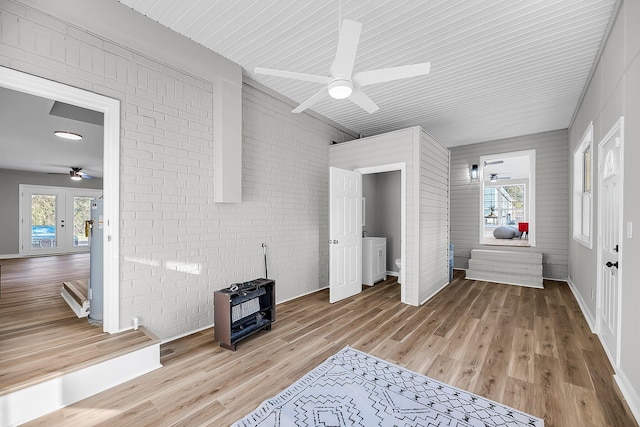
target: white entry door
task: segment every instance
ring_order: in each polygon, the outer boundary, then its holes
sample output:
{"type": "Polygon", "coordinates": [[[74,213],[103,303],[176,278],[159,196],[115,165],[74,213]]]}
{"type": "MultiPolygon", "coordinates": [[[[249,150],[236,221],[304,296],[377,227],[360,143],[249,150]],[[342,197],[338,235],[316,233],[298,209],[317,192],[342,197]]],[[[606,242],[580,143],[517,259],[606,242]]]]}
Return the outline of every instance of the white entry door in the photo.
{"type": "Polygon", "coordinates": [[[330,241],[330,302],[332,303],[362,292],[362,180],[361,173],[330,167],[330,241]]]}
{"type": "Polygon", "coordinates": [[[622,199],[622,177],[620,166],[622,143],[622,118],[599,144],[599,181],[598,214],[599,232],[598,247],[600,263],[598,267],[598,301],[596,314],[598,332],[613,363],[617,366],[619,362],[621,287],[621,278],[620,253],[622,236],[621,225],[622,199]]]}
{"type": "Polygon", "coordinates": [[[85,252],[89,250],[88,238],[85,234],[85,221],[90,219],[90,204],[91,200],[102,196],[102,190],[81,189],[58,187],[25,185],[21,183],[20,188],[21,201],[20,206],[20,217],[21,239],[20,252],[24,255],[45,255],[75,252],[85,252]]]}

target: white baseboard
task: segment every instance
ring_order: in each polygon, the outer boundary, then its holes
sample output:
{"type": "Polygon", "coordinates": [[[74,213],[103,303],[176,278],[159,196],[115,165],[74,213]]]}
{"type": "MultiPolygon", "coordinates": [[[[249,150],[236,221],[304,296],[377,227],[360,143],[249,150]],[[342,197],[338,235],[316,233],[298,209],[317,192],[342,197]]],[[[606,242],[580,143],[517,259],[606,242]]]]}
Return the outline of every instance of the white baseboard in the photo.
{"type": "Polygon", "coordinates": [[[631,410],[633,415],[638,423],[640,423],[640,397],[621,369],[615,363],[601,339],[600,335],[597,334],[596,329],[596,322],[594,317],[588,310],[585,302],[571,278],[568,278],[567,282],[592,332],[598,336],[608,358],[616,373],[613,377],[631,410]]]}
{"type": "Polygon", "coordinates": [[[623,372],[619,371],[614,376],[614,380],[615,380],[619,388],[631,410],[637,422],[640,424],[640,397],[631,384],[623,372]]]}
{"type": "Polygon", "coordinates": [[[591,313],[587,308],[587,306],[581,295],[578,291],[573,281],[569,278],[567,281],[569,287],[578,303],[581,310],[587,322],[592,333],[596,333],[596,324],[595,319],[591,313]]]}
{"type": "Polygon", "coordinates": [[[300,298],[304,296],[309,295],[315,293],[324,289],[328,289],[329,287],[330,286],[326,286],[313,290],[309,291],[293,297],[279,301],[276,302],[276,306],[277,305],[293,300],[300,298]]]}
{"type": "MultiPolygon", "coordinates": [[[[163,344],[194,334],[214,327],[214,323],[206,326],[193,330],[168,338],[162,340],[160,344],[163,344]]],[[[306,292],[306,293],[277,302],[276,305],[277,305],[311,294],[315,293],[324,289],[328,289],[330,287],[328,286],[321,288],[306,292]]],[[[128,330],[133,329],[133,327],[131,327],[123,330],[128,330]]]]}
{"type": "Polygon", "coordinates": [[[3,254],[5,255],[0,255],[0,259],[7,259],[16,258],[20,258],[23,256],[19,254],[3,254]]]}
{"type": "Polygon", "coordinates": [[[394,271],[387,271],[386,274],[387,276],[391,276],[398,277],[399,275],[399,273],[394,271]]]}
{"type": "Polygon", "coordinates": [[[29,421],[89,397],[161,367],[159,343],[155,344],[96,365],[90,366],[11,393],[0,396],[0,426],[15,426],[29,421]]]}
{"type": "MultiPolygon", "coordinates": [[[[160,344],[163,344],[180,339],[193,334],[200,332],[204,330],[213,328],[214,324],[212,322],[212,324],[193,330],[162,340],[160,344]]],[[[212,342],[214,342],[214,338],[212,334],[212,342]]],[[[133,330],[133,327],[129,328],[133,330]]]]}
{"type": "Polygon", "coordinates": [[[428,300],[432,298],[443,289],[451,282],[447,281],[431,293],[424,299],[418,304],[421,305],[428,301],[428,300]]]}

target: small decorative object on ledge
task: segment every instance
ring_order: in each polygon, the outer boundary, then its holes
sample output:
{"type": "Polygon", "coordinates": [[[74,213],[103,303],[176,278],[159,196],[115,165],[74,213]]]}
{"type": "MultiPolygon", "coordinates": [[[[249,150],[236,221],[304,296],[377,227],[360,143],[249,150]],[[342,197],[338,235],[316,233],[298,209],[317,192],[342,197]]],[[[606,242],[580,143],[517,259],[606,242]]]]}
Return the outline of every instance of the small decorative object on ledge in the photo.
{"type": "Polygon", "coordinates": [[[270,330],[272,324],[275,320],[275,281],[267,279],[256,279],[246,282],[238,283],[214,293],[214,322],[215,338],[222,347],[235,351],[237,342],[263,329],[270,330]]]}

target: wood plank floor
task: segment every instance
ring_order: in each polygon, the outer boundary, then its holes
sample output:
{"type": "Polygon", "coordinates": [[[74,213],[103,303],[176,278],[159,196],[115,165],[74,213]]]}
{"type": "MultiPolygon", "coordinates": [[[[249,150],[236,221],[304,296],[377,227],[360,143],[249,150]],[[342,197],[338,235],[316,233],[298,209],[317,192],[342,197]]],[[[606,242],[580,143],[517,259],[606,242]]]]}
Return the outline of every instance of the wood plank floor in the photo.
{"type": "Polygon", "coordinates": [[[39,382],[85,367],[157,342],[157,338],[148,335],[142,330],[110,335],[102,332],[102,326],[92,326],[86,318],[78,318],[60,295],[61,288],[64,281],[89,277],[89,253],[68,255],[0,260],[2,287],[0,298],[0,395],[7,394],[39,382]]]}
{"type": "Polygon", "coordinates": [[[276,394],[346,345],[543,418],[547,426],[607,426],[626,427],[637,426],[614,384],[611,367],[597,338],[591,333],[566,283],[546,281],[544,290],[466,280],[459,271],[451,284],[420,308],[400,303],[400,288],[393,280],[368,288],[361,294],[332,305],[328,303],[328,291],[324,290],[277,306],[277,319],[272,330],[261,332],[239,344],[236,352],[223,349],[214,343],[211,329],[162,345],[163,368],[34,421],[28,425],[63,426],[114,425],[193,426],[226,426],[250,412],[264,400],[276,394]]]}

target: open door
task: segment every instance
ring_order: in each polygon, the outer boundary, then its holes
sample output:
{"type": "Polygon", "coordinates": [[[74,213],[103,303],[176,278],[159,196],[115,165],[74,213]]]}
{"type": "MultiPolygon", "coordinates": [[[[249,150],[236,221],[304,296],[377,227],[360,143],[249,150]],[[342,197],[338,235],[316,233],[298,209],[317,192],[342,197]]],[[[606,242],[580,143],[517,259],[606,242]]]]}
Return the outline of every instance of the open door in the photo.
{"type": "Polygon", "coordinates": [[[329,196],[330,212],[330,266],[330,302],[333,303],[359,293],[362,291],[362,180],[361,173],[330,167],[330,192],[329,196]]]}

